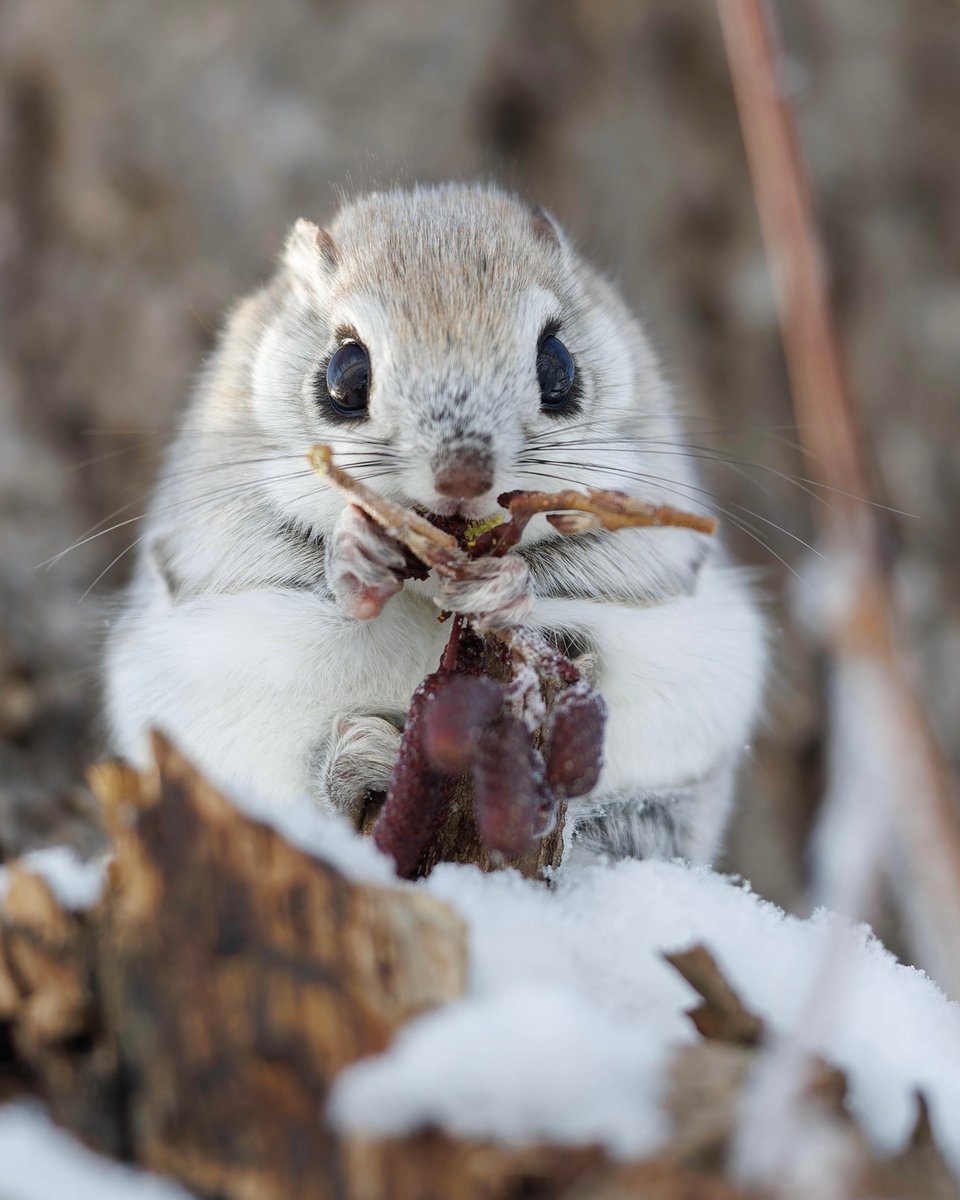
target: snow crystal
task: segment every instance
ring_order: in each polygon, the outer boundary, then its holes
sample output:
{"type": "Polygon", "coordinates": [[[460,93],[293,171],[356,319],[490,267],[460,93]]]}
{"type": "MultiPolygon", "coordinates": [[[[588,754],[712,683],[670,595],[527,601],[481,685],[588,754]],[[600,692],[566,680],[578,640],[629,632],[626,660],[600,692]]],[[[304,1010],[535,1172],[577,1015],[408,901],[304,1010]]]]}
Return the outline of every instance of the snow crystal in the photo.
{"type": "Polygon", "coordinates": [[[132,1169],[95,1154],[55,1126],[37,1104],[17,1102],[0,1107],[0,1194],[4,1200],[137,1200],[188,1200],[189,1194],[173,1183],[132,1169]]]}
{"type": "MultiPolygon", "coordinates": [[[[746,1002],[776,1030],[791,1029],[836,918],[820,911],[808,920],[790,917],[730,878],[684,864],[630,861],[560,872],[553,891],[508,872],[484,875],[477,868],[444,864],[417,886],[458,908],[470,925],[471,977],[468,997],[409,1026],[385,1054],[355,1064],[337,1078],[330,1113],[339,1126],[374,1133],[398,1133],[434,1123],[465,1136],[602,1142],[619,1155],[648,1153],[664,1133],[659,1112],[664,1065],[676,1047],[696,1037],[683,1011],[694,1002],[693,991],[663,959],[662,953],[705,942],[746,1002]]],[[[849,1073],[851,1107],[879,1148],[891,1151],[902,1145],[912,1126],[917,1088],[927,1095],[937,1139],[955,1168],[960,1169],[960,1012],[923,973],[899,964],[864,926],[849,926],[849,956],[836,1020],[823,1029],[818,1051],[849,1073]]]]}
{"type": "MultiPolygon", "coordinates": [[[[91,907],[98,902],[102,894],[105,878],[107,859],[103,857],[88,861],[81,858],[72,847],[65,846],[56,846],[27,852],[19,861],[28,871],[41,877],[49,887],[60,904],[67,909],[80,910],[91,907]]],[[[10,871],[0,867],[0,902],[4,898],[10,885],[10,871]]]]}

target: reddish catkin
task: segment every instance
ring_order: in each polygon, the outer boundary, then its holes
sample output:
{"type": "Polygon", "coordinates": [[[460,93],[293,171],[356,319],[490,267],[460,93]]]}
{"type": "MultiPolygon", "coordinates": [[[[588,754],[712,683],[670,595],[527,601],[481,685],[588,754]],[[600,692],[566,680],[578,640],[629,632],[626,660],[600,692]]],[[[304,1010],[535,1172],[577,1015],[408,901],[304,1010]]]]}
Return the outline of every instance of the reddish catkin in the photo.
{"type": "Polygon", "coordinates": [[[422,853],[444,820],[452,797],[455,779],[432,766],[426,755],[423,744],[424,713],[437,699],[437,694],[450,677],[445,672],[435,672],[424,679],[413,694],[397,759],[388,788],[387,797],[374,829],[374,842],[380,850],[394,858],[398,876],[412,877],[422,853]]]}
{"type": "Polygon", "coordinates": [[[476,819],[482,842],[490,850],[511,858],[524,853],[536,837],[542,836],[551,828],[554,815],[553,797],[546,782],[542,757],[533,745],[530,732],[523,721],[513,715],[505,715],[485,730],[480,737],[474,762],[475,802],[476,819]]]}
{"type": "Polygon", "coordinates": [[[547,782],[557,798],[568,799],[585,795],[596,786],[602,767],[603,736],[606,718],[606,706],[603,698],[582,680],[559,694],[553,707],[546,744],[546,766],[547,782]]]}
{"type": "Polygon", "coordinates": [[[488,676],[451,674],[438,685],[434,698],[425,708],[423,714],[423,747],[429,763],[436,769],[453,774],[459,773],[472,763],[481,733],[500,713],[503,702],[503,688],[488,676]]]}

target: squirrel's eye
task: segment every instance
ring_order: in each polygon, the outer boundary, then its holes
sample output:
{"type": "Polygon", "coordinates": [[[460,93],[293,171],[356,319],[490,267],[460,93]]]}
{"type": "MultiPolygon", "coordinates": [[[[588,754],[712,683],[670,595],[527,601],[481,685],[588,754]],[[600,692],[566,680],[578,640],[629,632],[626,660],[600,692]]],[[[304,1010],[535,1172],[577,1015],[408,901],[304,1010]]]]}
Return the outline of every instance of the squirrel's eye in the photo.
{"type": "Polygon", "coordinates": [[[575,399],[575,385],[576,371],[574,361],[564,344],[554,334],[546,334],[539,343],[537,362],[537,373],[541,395],[541,409],[551,412],[560,412],[572,406],[575,399]]]}
{"type": "Polygon", "coordinates": [[[368,353],[363,346],[355,342],[348,342],[335,351],[327,364],[325,378],[326,392],[330,406],[337,415],[345,417],[362,417],[367,409],[370,376],[370,365],[368,353]]]}

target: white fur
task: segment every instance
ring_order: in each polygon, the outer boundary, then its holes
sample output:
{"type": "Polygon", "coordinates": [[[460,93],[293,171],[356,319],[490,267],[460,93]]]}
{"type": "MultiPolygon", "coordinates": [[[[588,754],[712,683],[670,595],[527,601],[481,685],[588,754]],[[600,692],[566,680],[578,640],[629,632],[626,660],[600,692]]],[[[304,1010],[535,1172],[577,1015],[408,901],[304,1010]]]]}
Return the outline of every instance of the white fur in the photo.
{"type": "Polygon", "coordinates": [[[448,628],[437,622],[436,605],[473,613],[488,625],[524,623],[577,635],[585,644],[609,709],[604,772],[595,795],[582,805],[583,847],[612,853],[713,855],[722,833],[735,773],[761,700],[765,653],[762,624],[742,576],[720,565],[713,541],[686,530],[661,529],[562,538],[537,518],[512,556],[475,565],[464,583],[407,582],[395,596],[397,553],[307,467],[305,453],[315,441],[331,443],[343,465],[376,470],[370,484],[393,499],[444,512],[457,507],[433,483],[450,458],[481,455],[493,465],[490,492],[458,506],[470,517],[493,511],[497,493],[515,488],[615,487],[658,502],[697,509],[699,494],[689,456],[669,452],[681,435],[651,350],[620,298],[520,204],[493,189],[452,186],[368,197],[344,208],[327,236],[305,221],[296,227],[275,281],[236,308],[171,452],[146,528],[143,549],[124,613],[112,631],[106,661],[107,708],[116,751],[143,763],[148,728],[160,726],[217,782],[256,791],[279,806],[311,793],[321,805],[355,806],[346,781],[352,770],[359,789],[384,782],[411,691],[438,662],[448,628]],[[316,394],[316,378],[345,329],[367,346],[373,371],[367,420],[336,424],[316,394]],[[538,339],[552,322],[574,356],[583,390],[579,417],[566,421],[541,413],[535,363],[538,339]]]}
{"type": "Polygon", "coordinates": [[[375,621],[361,622],[344,616],[331,601],[305,591],[286,589],[258,589],[226,595],[204,596],[172,604],[158,600],[147,609],[130,611],[114,632],[107,663],[109,718],[119,750],[141,765],[147,761],[146,729],[154,725],[169,734],[196,763],[214,779],[286,805],[312,792],[322,803],[327,797],[318,787],[318,766],[331,742],[334,724],[343,714],[393,713],[402,718],[415,685],[437,664],[448,629],[439,625],[432,604],[406,593],[395,598],[375,621]]]}

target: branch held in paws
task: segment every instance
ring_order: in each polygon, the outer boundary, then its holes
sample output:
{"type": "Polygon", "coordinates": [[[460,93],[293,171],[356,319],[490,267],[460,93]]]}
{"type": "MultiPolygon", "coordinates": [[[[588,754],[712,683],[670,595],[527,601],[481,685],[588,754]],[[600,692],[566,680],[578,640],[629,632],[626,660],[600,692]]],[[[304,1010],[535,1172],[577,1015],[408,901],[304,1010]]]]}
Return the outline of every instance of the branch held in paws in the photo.
{"type": "MultiPolygon", "coordinates": [[[[555,826],[557,803],[585,795],[595,787],[601,771],[606,705],[569,659],[534,631],[514,627],[500,628],[506,606],[497,613],[456,615],[439,669],[427,677],[414,693],[385,803],[373,833],[378,847],[393,857],[400,875],[415,876],[424,853],[450,814],[459,777],[466,771],[472,776],[475,820],[483,847],[497,855],[516,858],[555,826]],[[543,695],[545,683],[553,695],[542,753],[535,737],[546,716],[543,695]],[[505,683],[486,672],[489,648],[505,669],[505,683]]],[[[406,568],[398,569],[398,579],[414,575],[416,562],[436,571],[455,596],[458,583],[476,583],[475,561],[500,558],[517,545],[531,517],[542,512],[557,531],[570,537],[587,530],[674,526],[713,534],[715,521],[666,506],[648,504],[613,491],[511,492],[497,498],[509,516],[463,528],[458,539],[418,513],[388,501],[335,464],[330,447],[317,444],[308,455],[312,467],[409,554],[406,568]]],[[[495,587],[498,576],[492,565],[482,573],[495,587]]]]}

